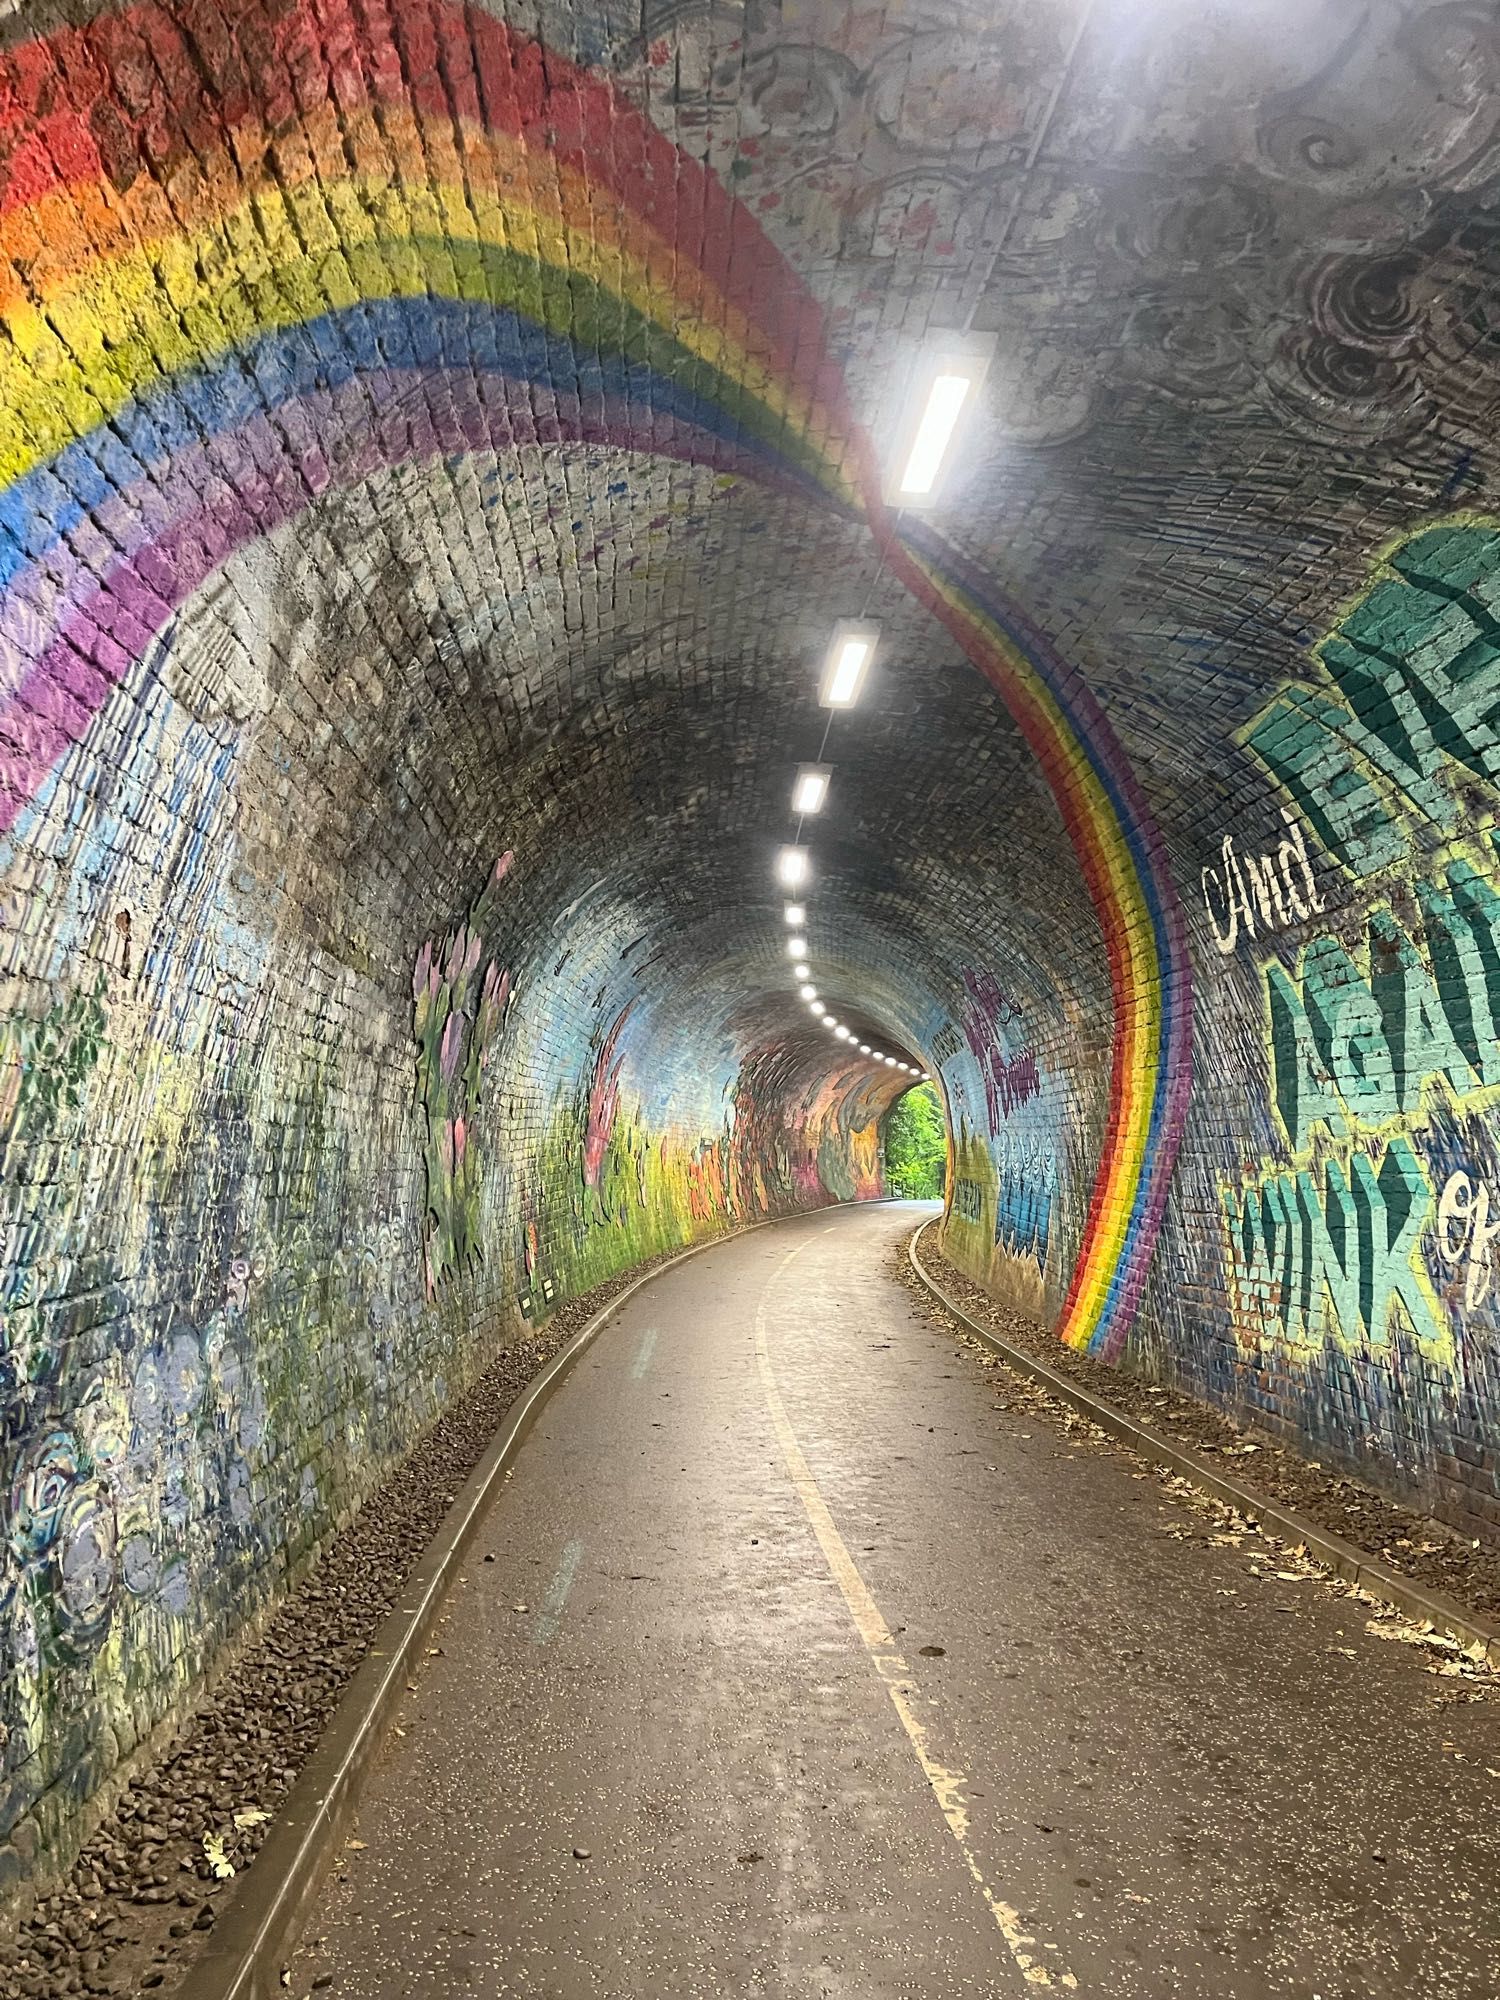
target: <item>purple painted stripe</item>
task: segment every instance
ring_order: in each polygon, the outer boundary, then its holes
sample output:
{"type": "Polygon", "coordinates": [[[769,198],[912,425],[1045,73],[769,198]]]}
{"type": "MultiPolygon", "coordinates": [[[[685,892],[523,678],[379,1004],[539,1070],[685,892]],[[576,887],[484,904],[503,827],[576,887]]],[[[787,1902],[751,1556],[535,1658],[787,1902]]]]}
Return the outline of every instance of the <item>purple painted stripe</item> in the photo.
{"type": "Polygon", "coordinates": [[[1161,986],[1162,1021],[1143,1169],[1145,1188],[1135,1196],[1133,1221],[1091,1347],[1108,1359],[1114,1359],[1128,1334],[1150,1269],[1186,1120],[1192,1080],[1193,972],[1181,905],[1164,841],[1116,731],[1078,669],[1063,659],[1045,634],[954,546],[926,530],[912,534],[915,545],[936,555],[955,580],[983,606],[993,607],[1035,666],[1097,770],[1113,788],[1128,820],[1121,829],[1151,872],[1150,888],[1156,911],[1153,927],[1161,986]]]}
{"type": "Polygon", "coordinates": [[[147,471],[148,476],[94,512],[94,533],[77,535],[17,576],[4,601],[0,685],[8,658],[19,659],[20,677],[0,711],[0,833],[6,830],[178,607],[239,547],[283,524],[334,487],[347,487],[399,463],[470,451],[574,443],[676,458],[806,498],[804,487],[769,471],[763,460],[660,408],[619,399],[543,399],[536,386],[495,372],[378,370],[344,387],[299,399],[147,471]]]}

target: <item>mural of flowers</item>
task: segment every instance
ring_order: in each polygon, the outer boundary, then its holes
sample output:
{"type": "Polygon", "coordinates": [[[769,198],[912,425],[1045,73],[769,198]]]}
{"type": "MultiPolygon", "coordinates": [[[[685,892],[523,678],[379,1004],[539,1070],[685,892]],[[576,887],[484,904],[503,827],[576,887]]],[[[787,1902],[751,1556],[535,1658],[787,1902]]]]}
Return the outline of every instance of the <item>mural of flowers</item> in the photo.
{"type": "Polygon", "coordinates": [[[619,1107],[619,1084],[624,1059],[614,1057],[619,1038],[635,1004],[632,999],[621,1009],[604,1039],[594,1063],[589,1093],[582,1160],[584,1185],[596,1189],[619,1107]]]}
{"type": "Polygon", "coordinates": [[[484,1077],[512,995],[512,978],[486,940],[498,910],[499,893],[513,863],[509,850],[498,859],[485,886],[456,931],[421,945],[413,971],[414,1031],[418,1046],[417,1081],[428,1129],[425,1151],[427,1222],[424,1240],[424,1274],[428,1298],[435,1298],[443,1281],[480,1260],[481,1159],[474,1137],[474,1121],[484,1077]]]}

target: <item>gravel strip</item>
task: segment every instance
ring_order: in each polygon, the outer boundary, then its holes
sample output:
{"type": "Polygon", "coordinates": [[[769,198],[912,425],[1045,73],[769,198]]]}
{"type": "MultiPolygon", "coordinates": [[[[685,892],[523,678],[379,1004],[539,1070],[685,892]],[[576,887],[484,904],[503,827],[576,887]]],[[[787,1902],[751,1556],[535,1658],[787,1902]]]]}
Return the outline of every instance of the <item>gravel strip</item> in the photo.
{"type": "Polygon", "coordinates": [[[559,1308],[542,1327],[501,1354],[329,1543],[315,1565],[191,1714],[159,1763],[137,1777],[89,1840],[61,1889],[38,1902],[11,1944],[0,1940],[0,1996],[120,1995],[172,1990],[192,1963],[233,1883],[216,1877],[205,1839],[238,1874],[251,1865],[277,1807],[299,1774],[345,1688],[470,1471],[478,1463],[513,1402],[550,1358],[627,1286],[680,1252],[673,1250],[639,1264],[559,1308]]]}
{"type": "MultiPolygon", "coordinates": [[[[1307,1459],[1255,1427],[1238,1425],[1219,1411],[1175,1390],[1161,1387],[1065,1347],[1040,1321],[1003,1307],[945,1259],[930,1229],[918,1248],[925,1267],[957,1305],[1013,1344],[1187,1450],[1224,1459],[1226,1472],[1376,1557],[1406,1576],[1490,1620],[1500,1616],[1500,1546],[1473,1541],[1440,1522],[1382,1497],[1353,1477],[1307,1459]]],[[[905,1238],[893,1257],[892,1271],[930,1316],[951,1330],[956,1323],[942,1313],[910,1268],[905,1238]]]]}

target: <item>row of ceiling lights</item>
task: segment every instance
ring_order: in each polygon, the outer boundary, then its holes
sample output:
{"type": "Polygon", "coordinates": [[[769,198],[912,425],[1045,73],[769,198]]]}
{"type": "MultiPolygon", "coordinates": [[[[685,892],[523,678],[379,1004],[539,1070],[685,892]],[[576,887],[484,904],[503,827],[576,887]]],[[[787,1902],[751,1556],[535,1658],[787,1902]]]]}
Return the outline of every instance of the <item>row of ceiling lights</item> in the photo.
{"type": "MultiPolygon", "coordinates": [[[[879,628],[873,624],[853,625],[851,621],[841,621],[830,648],[821,695],[822,704],[831,708],[852,707],[874,652],[879,628]]],[[[786,942],[799,995],[813,1015],[841,1041],[854,1042],[853,1032],[829,1013],[812,983],[805,932],[806,904],[788,901],[784,906],[785,921],[793,928],[786,942]]],[[[827,796],[831,771],[826,764],[800,765],[792,794],[792,809],[800,819],[820,813],[827,796]]],[[[778,863],[778,876],[786,887],[805,887],[810,875],[807,852],[800,842],[783,848],[778,863]]],[[[927,1074],[864,1043],[855,1043],[860,1054],[924,1081],[927,1074]]]]}
{"type": "MultiPolygon", "coordinates": [[[[902,472],[888,484],[887,499],[897,507],[920,507],[934,502],[941,473],[961,416],[981,384],[993,349],[992,337],[950,333],[933,337],[916,372],[916,388],[894,457],[902,472]]],[[[838,621],[827,653],[820,691],[820,704],[831,711],[822,744],[825,749],[834,712],[854,707],[874,656],[880,627],[864,618],[838,621]]],[[[832,768],[820,761],[798,766],[790,803],[799,823],[794,841],[780,849],[775,870],[782,887],[805,894],[811,878],[810,855],[801,842],[801,821],[820,812],[827,798],[832,768]]],[[[806,910],[803,902],[787,902],[784,915],[793,932],[787,943],[800,998],[840,1041],[855,1042],[852,1031],[829,1014],[812,983],[805,934],[806,910]]],[[[856,1045],[860,1054],[924,1082],[930,1075],[861,1042],[856,1045]]]]}

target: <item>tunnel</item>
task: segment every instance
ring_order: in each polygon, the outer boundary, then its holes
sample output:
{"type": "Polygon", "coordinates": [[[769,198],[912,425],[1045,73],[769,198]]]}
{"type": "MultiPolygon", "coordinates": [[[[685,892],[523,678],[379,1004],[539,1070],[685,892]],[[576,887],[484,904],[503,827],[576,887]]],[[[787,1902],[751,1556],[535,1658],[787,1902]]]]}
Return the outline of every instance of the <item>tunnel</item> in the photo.
{"type": "MultiPolygon", "coordinates": [[[[1500,18],[1487,0],[0,0],[0,1985],[21,1995],[196,1987],[270,1859],[422,1552],[487,1464],[505,1489],[432,1571],[432,1741],[535,1805],[499,1837],[504,1888],[381,1972],[352,1906],[403,1908],[402,1796],[436,1850],[416,1769],[311,1818],[354,1844],[296,1864],[332,1884],[326,1971],[288,1918],[257,1977],[367,1994],[1318,1992],[1482,1997],[1500,1932],[1482,1781],[1500,1763],[1500,18]],[[1273,1530],[1283,1597],[1308,1578],[1295,1626],[1342,1692],[1253,1796],[1320,1798],[1331,1828],[1394,1817],[1477,1901],[1411,1863],[1409,1897],[1322,1871],[1315,1812],[1295,1906],[1227,1913],[1142,1857],[1108,1920],[1076,1909],[1113,1863],[1046,1856],[1057,1770],[1139,1764],[1162,1813],[1207,1713],[1243,1739],[1250,1660],[1284,1691],[1306,1683],[1292,1618],[1247,1647],[1209,1571],[1273,1530]],[[777,1801],[727,1860],[722,1957],[684,1919],[633,1931],[655,1890],[613,1891],[637,1971],[535,1859],[546,1828],[570,1881],[599,1882],[607,1835],[551,1825],[553,1783],[693,1756],[736,1799],[777,1801]],[[595,1573],[695,1535],[680,1726],[638,1687],[638,1725],[584,1755],[547,1705],[595,1573]],[[760,1656],[810,1613],[789,1536],[866,1690],[840,1723],[780,1654],[750,1685],[702,1665],[760,1656]],[[885,1153],[893,1108],[919,1083],[938,1092],[947,1136],[941,1209],[893,1200],[885,1153]],[[1379,1801],[1328,1775],[1335,1744],[1414,1709],[1419,1661],[1464,1694],[1437,1722],[1403,1720],[1379,1801]],[[1071,1633],[1029,1715],[997,1661],[1068,1597],[1071,1633]],[[1015,1782],[1011,1846],[983,1829],[994,1745],[1049,1743],[1053,1778],[1015,1782]],[[987,1685],[941,1748],[945,1620],[971,1622],[987,1685]],[[956,1844],[962,1919],[915,1893],[905,1813],[956,1844]],[[871,1876],[807,1877],[816,1776],[871,1876]],[[1102,1660],[1140,1700],[1147,1750],[1102,1746],[1112,1727],[1102,1660]],[[577,1943],[488,1959],[452,1937],[529,1934],[519,1910],[577,1943]],[[865,1731],[922,1793],[854,1777],[839,1745],[865,1731]],[[791,1564],[724,1604],[703,1552],[791,1564]],[[1162,1633],[1214,1633],[1199,1700],[1162,1633]],[[934,1601],[904,1622],[888,1534],[934,1601]],[[866,1937],[849,1914],[867,1891],[887,1914],[866,1937]]],[[[618,1837],[673,1851],[648,1798],[618,1837]]]]}

